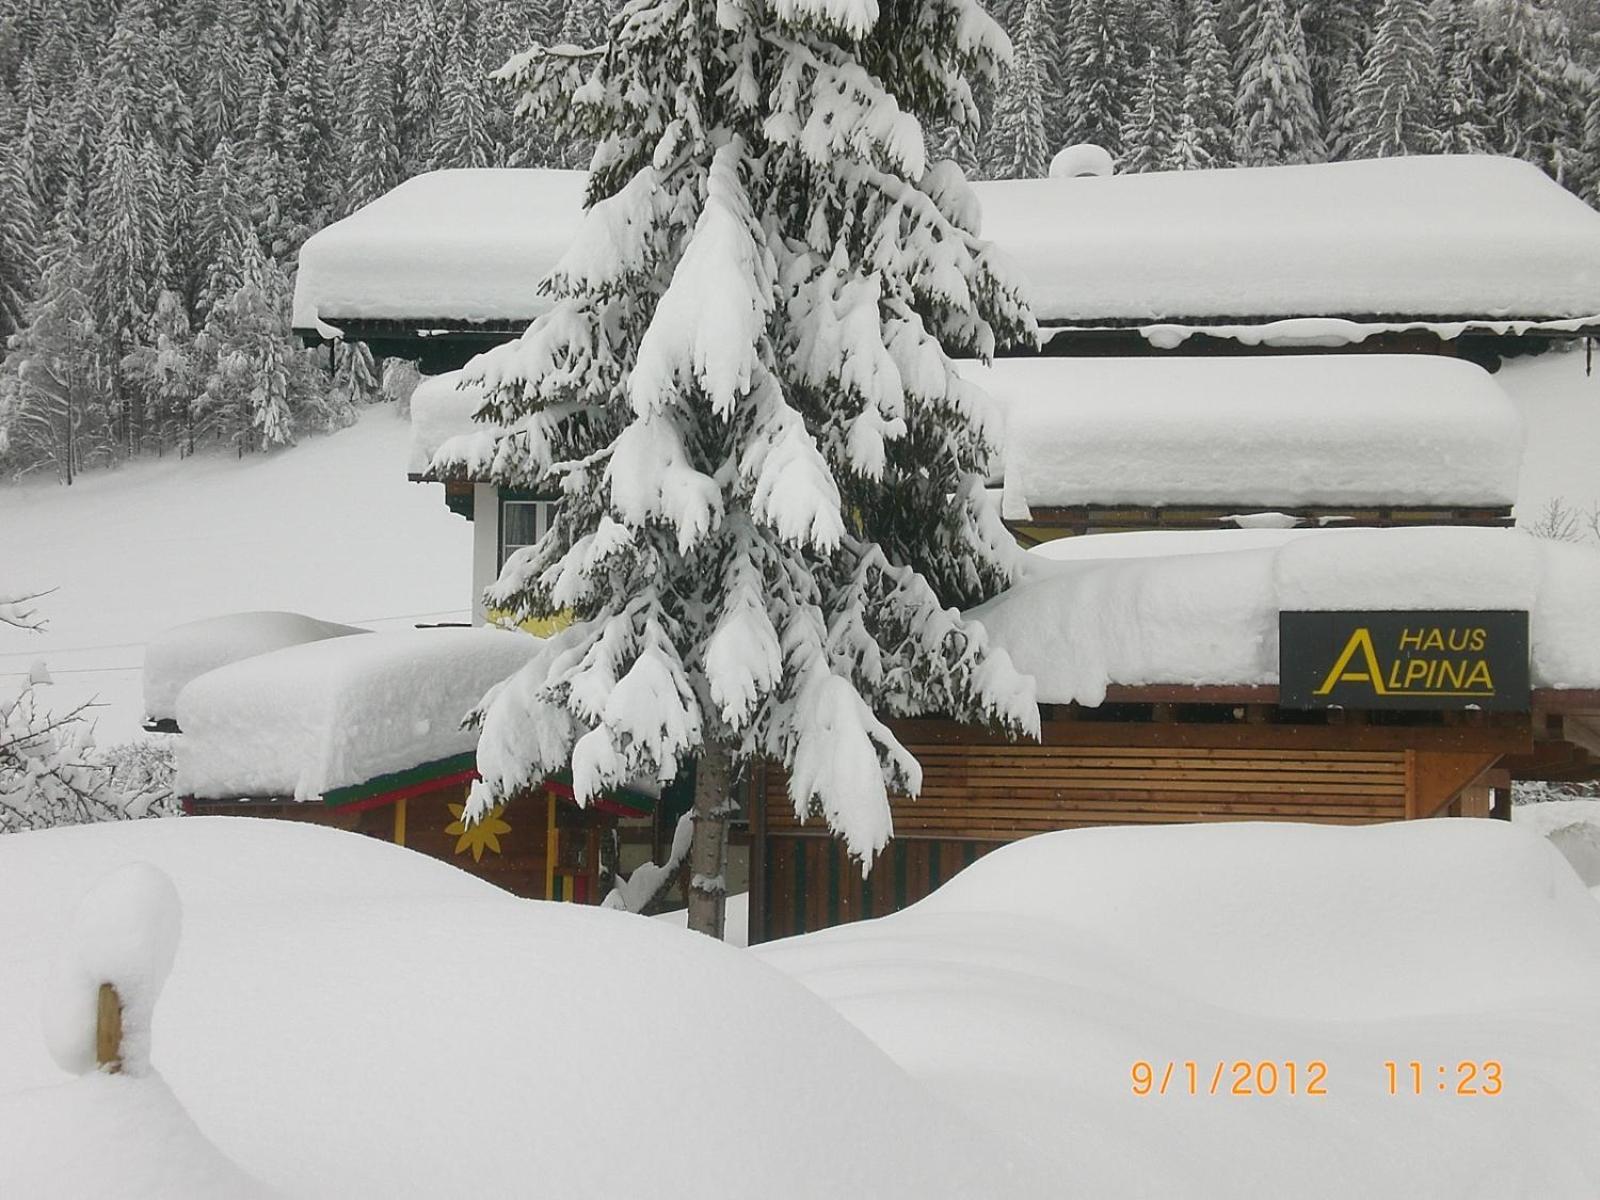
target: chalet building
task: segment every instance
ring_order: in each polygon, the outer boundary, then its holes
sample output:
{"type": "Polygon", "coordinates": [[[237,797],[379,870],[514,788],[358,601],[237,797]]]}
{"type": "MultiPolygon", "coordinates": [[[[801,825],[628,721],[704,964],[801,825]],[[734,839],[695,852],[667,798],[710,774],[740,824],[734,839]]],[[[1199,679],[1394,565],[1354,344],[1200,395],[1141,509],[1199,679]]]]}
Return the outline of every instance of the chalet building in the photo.
{"type": "MultiPolygon", "coordinates": [[[[985,234],[1021,266],[1041,328],[1040,354],[962,368],[989,393],[1000,513],[1028,551],[1018,584],[975,614],[1039,688],[1042,741],[1012,744],[932,715],[896,727],[925,770],[921,797],[894,805],[895,837],[867,879],[820,824],[795,820],[780,770],[758,766],[747,783],[752,939],[776,937],[903,907],[994,846],[1034,832],[1094,824],[1261,819],[1350,823],[1443,816],[1507,816],[1511,780],[1600,777],[1600,566],[1588,550],[1540,543],[1509,527],[1522,458],[1519,416],[1490,373],[1503,358],[1600,333],[1600,217],[1529,166],[1505,159],[1462,157],[978,184],[985,234]]],[[[554,501],[493,486],[485,469],[495,432],[471,420],[480,399],[445,372],[521,331],[542,309],[535,287],[576,233],[583,176],[549,171],[471,171],[423,175],[311,239],[302,250],[295,323],[309,343],[342,336],[419,361],[434,375],[414,396],[412,478],[442,484],[449,505],[474,521],[474,596],[549,526],[554,501]]]]}

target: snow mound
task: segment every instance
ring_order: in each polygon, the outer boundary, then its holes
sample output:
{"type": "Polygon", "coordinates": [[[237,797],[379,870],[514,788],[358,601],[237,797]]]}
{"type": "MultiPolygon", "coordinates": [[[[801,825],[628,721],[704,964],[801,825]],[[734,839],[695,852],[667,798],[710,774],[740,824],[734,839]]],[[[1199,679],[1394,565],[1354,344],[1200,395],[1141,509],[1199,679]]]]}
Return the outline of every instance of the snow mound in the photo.
{"type": "Polygon", "coordinates": [[[1348,829],[1259,823],[1092,829],[1041,835],[993,851],[917,906],[893,916],[770,944],[753,952],[826,998],[910,1072],[981,1122],[1016,1130],[1084,1195],[1254,1198],[1380,1196],[1574,1196],[1600,1194],[1600,1096],[1592,1086],[1600,1049],[1592,999],[1600,985],[1600,909],[1548,844],[1498,821],[1439,820],[1348,829]],[[1461,1060],[1499,1062],[1505,1086],[1496,1097],[1455,1095],[1461,1060]],[[1152,1063],[1155,1083],[1174,1062],[1168,1094],[1135,1095],[1134,1063],[1152,1063]],[[1235,1062],[1250,1063],[1250,1086],[1273,1094],[1234,1094],[1235,1062]],[[1310,1063],[1324,1064],[1323,1095],[1306,1096],[1310,1063]],[[1424,1094],[1409,1094],[1408,1063],[1425,1064],[1424,1094]],[[1403,1094],[1390,1095],[1385,1061],[1400,1063],[1403,1094]]]}
{"type": "Polygon", "coordinates": [[[1091,143],[1077,143],[1064,148],[1053,157],[1047,174],[1051,178],[1106,177],[1115,174],[1115,163],[1111,154],[1101,146],[1091,143]]]}
{"type": "Polygon", "coordinates": [[[153,1012],[176,955],[181,925],[181,904],[170,877],[147,863],[133,863],[116,870],[96,884],[78,904],[69,934],[54,962],[43,1008],[45,1040],[52,1057],[64,1071],[81,1076],[97,1066],[95,1037],[99,988],[109,982],[115,989],[122,1008],[121,1070],[134,1077],[148,1073],[153,1012]]]}
{"type": "Polygon", "coordinates": [[[1563,856],[1587,887],[1600,887],[1600,800],[1577,799],[1520,804],[1513,807],[1512,815],[1514,823],[1548,839],[1563,856]]]}
{"type": "Polygon", "coordinates": [[[115,1197],[119,1200],[171,1200],[203,1197],[207,1200],[242,1200],[270,1195],[211,1144],[158,1074],[141,1077],[91,1075],[66,1084],[0,1095],[0,1195],[37,1200],[83,1200],[90,1197],[115,1197]]]}
{"type": "Polygon", "coordinates": [[[192,679],[227,664],[294,645],[369,632],[363,628],[321,620],[293,612],[247,612],[212,617],[169,628],[154,638],[146,648],[143,680],[145,712],[149,720],[166,720],[175,717],[177,696],[192,679]]]}
{"type": "Polygon", "coordinates": [[[491,687],[523,666],[543,644],[527,634],[490,629],[434,628],[381,633],[296,646],[232,664],[195,679],[178,697],[178,721],[184,732],[177,746],[177,789],[181,795],[220,799],[276,796],[310,800],[332,790],[474,750],[478,733],[461,729],[461,721],[491,687]]]}
{"type": "Polygon", "coordinates": [[[1260,358],[1032,358],[963,365],[963,374],[982,386],[1003,415],[1003,516],[1026,521],[1031,506],[1237,504],[1287,508],[1318,505],[1510,506],[1516,501],[1523,440],[1519,413],[1491,376],[1471,363],[1434,356],[1377,355],[1260,358]]]}
{"type": "MultiPolygon", "coordinates": [[[[1021,670],[1034,675],[1040,702],[1100,704],[1110,684],[1247,685],[1277,683],[1277,618],[1280,610],[1530,610],[1530,671],[1534,686],[1572,688],[1600,687],[1600,549],[1552,543],[1514,529],[1432,528],[1196,532],[1168,543],[1169,553],[1052,559],[1032,555],[1022,582],[970,613],[1021,670]],[[1242,533],[1265,543],[1235,551],[1242,533]],[[1221,553],[1194,552],[1213,543],[1221,553]]],[[[1098,540],[1100,546],[1116,546],[1121,534],[1098,540]]]]}
{"type": "MultiPolygon", "coordinates": [[[[745,952],[633,915],[571,905],[521,901],[446,865],[377,840],[318,827],[232,818],[85,827],[0,838],[0,1064],[0,1103],[27,1105],[16,1093],[49,1081],[56,1071],[16,1018],[35,1005],[48,954],[67,923],[61,899],[115,859],[136,856],[169,872],[184,893],[184,944],[157,1014],[162,1074],[218,1148],[250,1175],[288,1195],[413,1197],[526,1195],[533,1179],[539,1195],[701,1197],[708,1195],[928,1197],[1057,1196],[1060,1187],[1029,1173],[1033,1159],[1012,1137],[978,1126],[923,1090],[826,1004],[745,952]]],[[[508,820],[540,818],[511,807],[508,820]]]]}

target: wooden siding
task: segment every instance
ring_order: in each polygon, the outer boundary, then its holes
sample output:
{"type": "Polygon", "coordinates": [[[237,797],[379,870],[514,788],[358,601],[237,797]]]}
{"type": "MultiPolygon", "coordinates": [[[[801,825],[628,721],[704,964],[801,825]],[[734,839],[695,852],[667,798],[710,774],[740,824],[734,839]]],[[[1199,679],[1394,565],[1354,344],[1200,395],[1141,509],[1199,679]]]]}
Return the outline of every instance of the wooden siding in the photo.
{"type": "Polygon", "coordinates": [[[918,900],[993,847],[1033,834],[1098,825],[1272,820],[1351,825],[1435,815],[1484,815],[1489,795],[1483,783],[1502,754],[1524,752],[1532,742],[1525,718],[1499,727],[1413,727],[1230,725],[1046,721],[1043,744],[1010,743],[947,721],[896,721],[894,731],[924,767],[920,798],[891,798],[894,837],[866,879],[819,819],[796,821],[783,772],[770,764],[756,771],[754,781],[751,940],[762,941],[892,912],[918,900]]]}

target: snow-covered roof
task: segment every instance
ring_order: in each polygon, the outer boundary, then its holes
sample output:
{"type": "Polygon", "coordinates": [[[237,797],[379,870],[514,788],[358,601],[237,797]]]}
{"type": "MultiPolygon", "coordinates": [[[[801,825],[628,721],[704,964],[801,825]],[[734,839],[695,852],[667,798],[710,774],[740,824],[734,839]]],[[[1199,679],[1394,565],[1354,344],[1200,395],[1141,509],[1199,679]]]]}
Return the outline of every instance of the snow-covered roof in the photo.
{"type": "Polygon", "coordinates": [[[1492,156],[1417,156],[1336,163],[980,184],[986,236],[995,239],[1026,273],[1036,314],[1042,321],[1146,323],[1312,317],[1360,317],[1548,319],[1600,314],[1600,215],[1527,162],[1492,156]]]}
{"type": "Polygon", "coordinates": [[[422,173],[308,239],[298,256],[293,325],[298,329],[315,329],[319,319],[444,319],[464,321],[528,320],[544,309],[536,287],[574,237],[582,217],[586,172],[542,169],[456,169],[422,173]]]}
{"type": "MultiPolygon", "coordinates": [[[[1355,317],[1381,328],[1438,322],[1449,337],[1461,332],[1451,321],[1469,320],[1497,332],[1516,332],[1516,322],[1583,321],[1600,313],[1600,216],[1526,162],[1487,156],[1419,156],[1329,164],[976,183],[984,231],[1023,271],[1037,318],[1050,324],[1107,323],[1141,326],[1156,344],[1172,344],[1198,324],[1231,329],[1230,336],[1346,341],[1363,330],[1327,321],[1355,317]],[[1324,323],[1261,334],[1261,323],[1305,317],[1324,323]]],[[[308,240],[300,252],[293,325],[306,331],[343,320],[526,322],[543,310],[536,286],[572,240],[580,218],[585,176],[579,171],[491,169],[442,171],[420,175],[308,240]]]]}
{"type": "Polygon", "coordinates": [[[1075,558],[1030,554],[1023,581],[973,612],[1020,670],[1035,676],[1039,702],[1100,704],[1109,685],[1275,685],[1278,680],[1278,617],[1281,610],[1530,611],[1530,669],[1535,687],[1587,689],[1600,687],[1600,552],[1591,546],[1546,541],[1512,529],[1454,528],[1288,530],[1273,536],[1250,530],[1251,548],[1234,550],[1239,533],[1207,531],[1168,535],[1158,554],[1121,553],[1125,533],[1074,539],[1075,558]],[[1110,553],[1092,558],[1096,544],[1110,553]]]}
{"type": "Polygon", "coordinates": [[[1503,507],[1516,500],[1523,440],[1520,418],[1511,401],[1488,373],[1471,363],[1439,356],[1331,356],[1139,358],[1041,358],[997,360],[990,368],[968,363],[962,371],[986,390],[995,408],[992,434],[1002,448],[1005,519],[1028,520],[1031,508],[1088,505],[1248,505],[1254,508],[1359,505],[1503,507]]]}
{"type": "Polygon", "coordinates": [[[194,679],[178,696],[177,791],[200,798],[289,797],[302,800],[475,750],[477,732],[459,728],[463,717],[489,689],[524,665],[543,643],[528,635],[491,629],[437,628],[387,632],[296,646],[236,662],[194,679]]]}
{"type": "MultiPolygon", "coordinates": [[[[476,387],[461,387],[462,371],[452,371],[422,379],[413,393],[410,402],[411,442],[408,469],[410,474],[421,475],[427,472],[437,453],[447,442],[457,438],[472,440],[480,453],[476,456],[486,463],[493,449],[494,433],[492,428],[474,421],[474,415],[484,399],[483,389],[476,387]]],[[[455,449],[470,450],[463,442],[455,449]]]]}
{"type": "Polygon", "coordinates": [[[145,654],[143,685],[145,712],[148,720],[163,721],[175,717],[177,696],[191,680],[227,664],[294,645],[370,632],[364,628],[330,622],[291,612],[267,611],[228,614],[187,623],[165,630],[148,644],[145,654]]]}
{"type": "MultiPolygon", "coordinates": [[[[1439,356],[1377,355],[1189,358],[1032,358],[961,364],[963,374],[983,388],[991,402],[985,420],[1000,453],[1005,518],[1028,520],[1030,508],[1087,505],[1239,505],[1247,509],[1374,505],[1403,506],[1506,507],[1516,500],[1522,445],[1521,417],[1492,376],[1470,363],[1439,356]]],[[[411,399],[412,437],[409,472],[482,477],[492,456],[496,429],[472,419],[484,396],[480,388],[461,388],[461,371],[424,379],[411,399]]]]}

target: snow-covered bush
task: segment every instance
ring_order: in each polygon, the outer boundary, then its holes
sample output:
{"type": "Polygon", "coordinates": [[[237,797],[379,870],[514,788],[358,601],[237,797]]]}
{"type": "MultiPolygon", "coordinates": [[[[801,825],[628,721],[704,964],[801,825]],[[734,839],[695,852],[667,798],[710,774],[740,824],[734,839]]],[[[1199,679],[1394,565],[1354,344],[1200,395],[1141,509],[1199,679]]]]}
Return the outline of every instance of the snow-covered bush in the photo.
{"type": "Polygon", "coordinates": [[[111,785],[111,768],[95,758],[92,725],[84,716],[87,704],[57,714],[41,703],[37,688],[48,683],[48,676],[36,668],[17,695],[0,701],[0,833],[117,819],[127,816],[125,804],[111,785]]]}
{"type": "Polygon", "coordinates": [[[132,818],[151,816],[176,816],[181,812],[175,792],[175,761],[173,744],[169,738],[141,738],[107,747],[99,753],[99,759],[110,771],[111,786],[122,799],[123,815],[132,818]]]}

